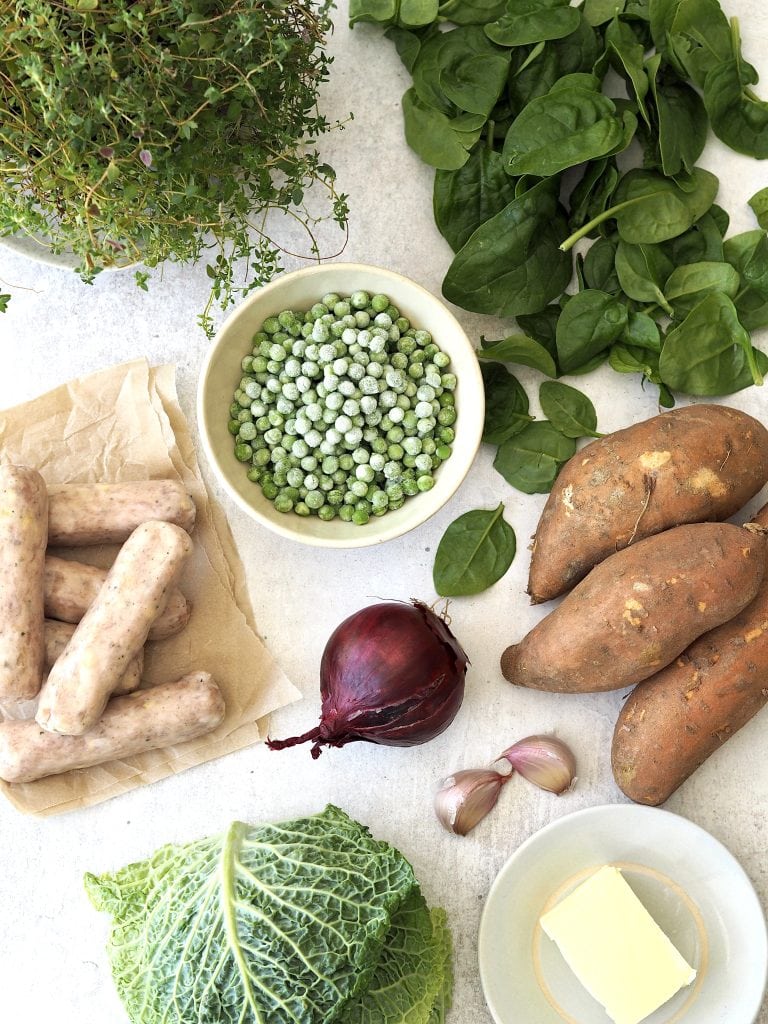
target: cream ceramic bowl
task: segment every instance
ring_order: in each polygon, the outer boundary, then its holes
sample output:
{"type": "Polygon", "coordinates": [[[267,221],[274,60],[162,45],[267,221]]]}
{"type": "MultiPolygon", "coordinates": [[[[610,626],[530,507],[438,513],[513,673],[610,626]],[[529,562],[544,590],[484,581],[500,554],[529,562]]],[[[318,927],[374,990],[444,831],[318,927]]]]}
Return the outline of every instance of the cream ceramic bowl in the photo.
{"type": "Polygon", "coordinates": [[[317,546],[348,548],[375,545],[399,536],[424,523],[451,498],[467,474],[480,444],[484,417],[484,389],[477,359],[471,344],[457,320],[439,299],[416,283],[389,270],[355,263],[333,263],[284,274],[248,297],[223,324],[205,358],[198,385],[198,423],[206,456],[228,494],[247,515],[276,533],[296,541],[317,546]],[[228,429],[228,409],[242,374],[241,359],[251,353],[253,335],[267,317],[286,309],[305,311],[331,291],[346,296],[357,290],[385,294],[415,327],[430,331],[438,345],[451,359],[451,371],[457,376],[455,437],[452,456],[436,470],[433,489],[407,499],[400,509],[372,518],[364,525],[279,512],[246,475],[248,466],[235,459],[233,438],[228,429]]]}

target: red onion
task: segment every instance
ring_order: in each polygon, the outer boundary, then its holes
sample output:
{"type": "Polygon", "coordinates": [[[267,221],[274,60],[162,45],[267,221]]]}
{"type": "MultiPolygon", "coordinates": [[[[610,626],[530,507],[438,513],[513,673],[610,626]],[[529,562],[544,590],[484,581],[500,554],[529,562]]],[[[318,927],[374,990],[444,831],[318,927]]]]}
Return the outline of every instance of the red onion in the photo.
{"type": "Polygon", "coordinates": [[[467,656],[443,620],[419,600],[409,604],[402,602],[382,602],[362,609],[342,622],[328,640],[321,661],[321,718],[319,726],[299,736],[283,740],[267,740],[270,749],[281,749],[312,740],[312,758],[318,758],[322,746],[340,747],[355,740],[398,746],[410,746],[426,742],[441,733],[454,719],[463,699],[467,656]]]}

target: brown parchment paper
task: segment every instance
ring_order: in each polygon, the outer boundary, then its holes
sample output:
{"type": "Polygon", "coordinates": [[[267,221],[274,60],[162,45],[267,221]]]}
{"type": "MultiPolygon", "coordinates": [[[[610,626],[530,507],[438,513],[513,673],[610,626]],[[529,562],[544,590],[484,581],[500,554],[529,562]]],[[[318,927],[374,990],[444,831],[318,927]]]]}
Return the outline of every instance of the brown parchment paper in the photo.
{"type": "MultiPolygon", "coordinates": [[[[179,585],[192,604],[192,616],[186,629],[177,636],[146,645],[144,680],[149,685],[174,680],[193,670],[209,670],[219,685],[226,701],[226,716],[221,726],[210,735],[176,746],[26,784],[1,784],[3,792],[20,811],[38,815],[54,814],[92,805],[260,741],[265,733],[265,720],[270,713],[301,696],[257,637],[244,572],[223,513],[207,493],[197,462],[187,423],[177,401],[173,366],[150,367],[146,361],[136,361],[107,369],[66,384],[34,400],[0,412],[0,450],[10,460],[37,468],[49,483],[115,481],[172,477],[182,479],[197,505],[193,550],[179,585]]],[[[56,554],[105,566],[112,562],[117,548],[56,549],[56,554]]]]}

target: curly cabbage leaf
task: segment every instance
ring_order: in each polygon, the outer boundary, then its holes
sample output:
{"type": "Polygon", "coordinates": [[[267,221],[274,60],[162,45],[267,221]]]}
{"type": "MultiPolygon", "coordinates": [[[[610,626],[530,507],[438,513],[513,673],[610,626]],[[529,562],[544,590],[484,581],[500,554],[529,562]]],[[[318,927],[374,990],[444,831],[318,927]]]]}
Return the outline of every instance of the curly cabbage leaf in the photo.
{"type": "Polygon", "coordinates": [[[451,996],[450,937],[442,911],[429,911],[408,861],[389,844],[374,840],[367,829],[331,805],[318,815],[287,822],[253,827],[236,821],[225,834],[182,845],[165,845],[146,861],[130,864],[113,874],[85,875],[86,889],[95,907],[113,917],[108,949],[116,987],[134,1024],[379,1024],[441,1024],[451,996]]]}

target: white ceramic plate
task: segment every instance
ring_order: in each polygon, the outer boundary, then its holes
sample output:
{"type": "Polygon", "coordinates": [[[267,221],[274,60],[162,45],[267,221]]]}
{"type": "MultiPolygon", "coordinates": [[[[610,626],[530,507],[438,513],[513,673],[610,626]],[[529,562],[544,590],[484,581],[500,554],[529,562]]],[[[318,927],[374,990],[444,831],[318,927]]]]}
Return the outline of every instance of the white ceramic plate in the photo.
{"type": "Polygon", "coordinates": [[[608,805],[582,810],[551,823],[522,844],[503,866],[487,897],[479,932],[479,966],[485,998],[496,1024],[610,1024],[604,1009],[580,986],[555,946],[538,925],[540,915],[603,864],[616,864],[647,909],[698,973],[695,982],[646,1019],[645,1024],[752,1024],[759,1011],[765,989],[768,957],[765,916],[746,873],[730,853],[706,831],[686,819],[660,809],[634,805],[608,805]]]}

